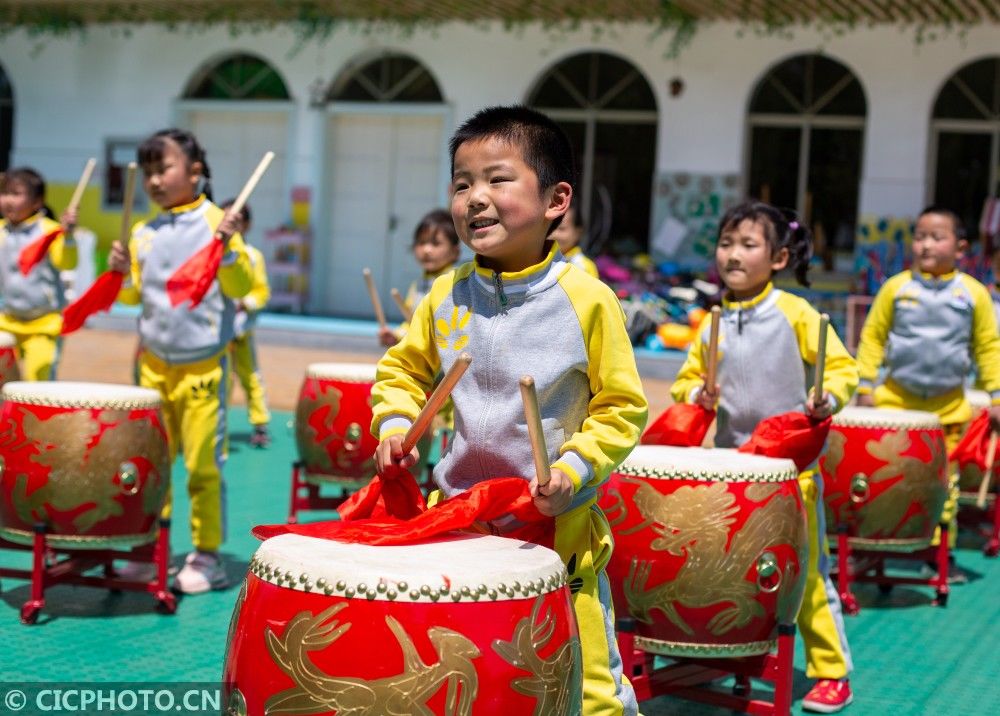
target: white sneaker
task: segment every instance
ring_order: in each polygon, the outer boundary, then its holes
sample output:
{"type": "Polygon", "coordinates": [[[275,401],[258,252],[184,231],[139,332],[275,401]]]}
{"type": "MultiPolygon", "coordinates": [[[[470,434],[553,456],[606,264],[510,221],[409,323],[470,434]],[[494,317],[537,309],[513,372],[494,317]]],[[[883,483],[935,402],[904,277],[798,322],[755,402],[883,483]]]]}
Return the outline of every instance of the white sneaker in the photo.
{"type": "Polygon", "coordinates": [[[155,580],[157,576],[157,565],[154,563],[133,561],[129,560],[124,562],[121,566],[114,568],[115,573],[119,578],[130,581],[139,582],[151,582],[155,580]]]}
{"type": "Polygon", "coordinates": [[[230,584],[223,564],[217,553],[193,551],[186,557],[184,565],[175,577],[174,588],[178,591],[187,594],[196,594],[226,587],[230,584]]]}

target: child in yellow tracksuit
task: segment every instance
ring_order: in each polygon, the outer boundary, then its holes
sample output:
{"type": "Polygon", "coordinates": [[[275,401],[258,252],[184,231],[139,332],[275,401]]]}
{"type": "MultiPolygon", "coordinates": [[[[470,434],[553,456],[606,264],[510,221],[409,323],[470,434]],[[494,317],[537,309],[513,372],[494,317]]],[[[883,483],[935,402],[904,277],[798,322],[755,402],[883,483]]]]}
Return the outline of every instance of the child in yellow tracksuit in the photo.
{"type": "MultiPolygon", "coordinates": [[[[956,270],[956,263],[967,244],[962,220],[952,211],[939,207],[928,207],[918,218],[913,237],[913,268],[891,277],[877,293],[864,324],[857,355],[860,371],[859,404],[888,408],[918,410],[936,413],[943,424],[948,452],[956,446],[973,414],[965,395],[964,384],[974,361],[981,386],[991,394],[990,418],[994,430],[1000,429],[1000,339],[989,290],[972,277],[956,270]],[[879,369],[885,366],[885,379],[876,387],[879,369]]],[[[944,507],[941,523],[950,524],[949,543],[954,546],[956,534],[957,474],[951,474],[952,488],[944,507]]],[[[949,581],[965,582],[965,575],[952,565],[949,581]]]]}
{"type": "Polygon", "coordinates": [[[608,579],[604,570],[613,548],[609,526],[596,502],[598,488],[635,445],[647,418],[647,408],[620,305],[609,288],[567,264],[550,235],[570,204],[574,174],[571,146],[562,131],[547,117],[525,107],[496,107],[482,110],[461,126],[451,140],[453,178],[451,212],[460,239],[476,253],[475,260],[436,280],[426,298],[418,304],[408,333],[380,360],[373,395],[373,431],[381,441],[375,455],[380,471],[391,464],[414,465],[418,454],[402,455],[402,437],[420,410],[439,370],[447,370],[464,350],[473,356],[472,364],[454,391],[455,435],[433,476],[445,497],[460,493],[487,479],[535,472],[519,391],[520,376],[531,373],[537,385],[542,423],[552,466],[550,483],[541,489],[534,478],[530,483],[537,508],[555,519],[555,547],[580,585],[573,595],[583,653],[583,714],[637,714],[635,695],[623,672],[616,642],[608,579]]]}
{"type": "Polygon", "coordinates": [[[172,455],[182,449],[188,476],[188,490],[191,500],[191,526],[194,548],[176,576],[175,587],[188,594],[226,587],[228,580],[218,553],[224,538],[224,488],[222,477],[228,374],[227,348],[233,337],[235,300],[247,294],[251,286],[252,270],[242,237],[236,232],[237,221],[210,201],[209,172],[204,151],[192,134],[177,129],[160,131],[141,143],[138,152],[146,192],[164,211],[157,218],[135,225],[127,247],[116,241],[109,258],[109,268],[126,273],[127,279],[118,300],[143,306],[138,326],[143,349],[139,357],[140,385],[159,391],[172,455]],[[195,254],[219,239],[226,242],[217,277],[200,303],[172,305],[167,280],[195,254]]]}
{"type": "MultiPolygon", "coordinates": [[[[234,330],[235,336],[231,344],[233,371],[239,379],[246,397],[249,421],[252,427],[251,446],[265,449],[270,445],[271,439],[268,429],[270,417],[263,380],[258,367],[254,331],[257,315],[268,304],[270,293],[264,256],[259,250],[250,244],[245,244],[253,271],[252,289],[237,302],[234,330]]],[[[251,211],[249,205],[245,203],[238,217],[238,230],[245,239],[251,226],[251,211]]],[[[219,206],[224,210],[228,210],[235,200],[228,200],[219,206]]]]}
{"type": "Polygon", "coordinates": [[[22,366],[21,374],[26,381],[54,380],[57,368],[62,324],[61,312],[66,304],[60,271],[74,269],[77,264],[77,247],[71,230],[77,219],[75,213],[64,213],[62,226],[69,228],[64,235],[61,225],[44,215],[45,181],[35,170],[24,167],[9,170],[5,173],[0,191],[0,212],[4,218],[0,225],[0,283],[4,304],[0,320],[0,330],[14,335],[22,366]],[[37,255],[37,262],[26,262],[27,253],[40,242],[48,243],[47,251],[37,255]]]}
{"type": "MultiPolygon", "coordinates": [[[[819,402],[812,397],[811,382],[818,349],[820,316],[805,300],[772,287],[772,275],[790,264],[804,286],[812,248],[812,234],[793,217],[766,204],[751,202],[734,207],[721,218],[715,257],[718,270],[726,286],[719,339],[718,386],[704,386],[709,320],[704,321],[670,392],[676,402],[696,402],[717,412],[716,447],[735,448],[745,443],[760,420],[790,411],[802,412],[822,419],[842,408],[854,393],[858,380],[858,369],[834,331],[828,330],[823,397],[819,402]]],[[[798,478],[807,511],[809,547],[805,592],[797,621],[806,649],[807,677],[819,679],[803,700],[803,709],[829,713],[839,711],[853,700],[848,679],[852,667],[838,595],[829,578],[829,557],[825,534],[822,481],[815,470],[807,470],[798,478]]]]}
{"type": "Polygon", "coordinates": [[[551,236],[556,240],[563,255],[569,263],[576,266],[595,278],[600,278],[596,264],[583,251],[579,244],[583,236],[585,227],[582,214],[580,213],[577,199],[574,197],[571,207],[557,229],[551,236]]]}
{"type": "MultiPolygon", "coordinates": [[[[422,218],[414,231],[412,251],[423,272],[421,277],[412,283],[403,300],[411,312],[429,291],[432,284],[438,277],[452,270],[459,256],[460,243],[450,212],[443,209],[434,209],[422,218]]],[[[395,331],[387,327],[380,329],[379,336],[381,344],[387,347],[395,345],[406,330],[408,323],[404,321],[400,328],[395,331]]]]}

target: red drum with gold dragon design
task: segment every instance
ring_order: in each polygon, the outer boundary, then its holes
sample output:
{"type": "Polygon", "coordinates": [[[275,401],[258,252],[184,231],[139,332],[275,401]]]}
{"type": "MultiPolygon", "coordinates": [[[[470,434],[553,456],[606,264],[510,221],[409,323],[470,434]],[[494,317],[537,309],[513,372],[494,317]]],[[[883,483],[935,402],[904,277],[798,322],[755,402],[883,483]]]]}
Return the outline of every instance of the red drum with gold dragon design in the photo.
{"type": "Polygon", "coordinates": [[[819,462],[824,484],[824,497],[828,530],[832,535],[840,525],[848,528],[849,542],[853,547],[895,551],[916,551],[930,546],[948,492],[947,457],[943,433],[939,419],[933,413],[848,406],[834,416],[825,452],[819,462]]]}
{"type": "Polygon", "coordinates": [[[265,540],[253,558],[232,617],[224,668],[226,714],[287,714],[328,713],[374,716],[397,714],[570,716],[580,713],[582,697],[580,644],[565,568],[557,553],[537,545],[500,537],[451,534],[432,542],[403,546],[369,546],[288,534],[265,540]]]}
{"type": "Polygon", "coordinates": [[[738,453],[734,450],[651,446],[638,446],[611,478],[600,500],[612,527],[616,547],[607,569],[618,615],[630,615],[636,622],[636,646],[646,651],[678,657],[691,656],[728,657],[764,654],[776,648],[778,624],[793,624],[803,595],[807,542],[806,520],[794,462],[738,453]]]}
{"type": "Polygon", "coordinates": [[[128,547],[153,541],[157,533],[157,524],[169,485],[170,465],[167,437],[161,414],[159,393],[148,389],[122,385],[64,382],[12,382],[3,386],[0,410],[0,537],[30,545],[35,524],[45,524],[48,543],[58,547],[128,547]]]}
{"type": "MultiPolygon", "coordinates": [[[[955,465],[959,477],[960,503],[965,504],[976,504],[983,476],[983,470],[980,465],[973,461],[964,460],[955,465]]],[[[973,410],[973,420],[991,407],[991,399],[989,393],[979,390],[966,390],[966,397],[973,410]]],[[[992,502],[995,498],[995,494],[1000,487],[998,483],[998,472],[1000,472],[1000,451],[998,451],[994,465],[994,474],[992,482],[992,488],[987,496],[987,501],[992,502]]]]}
{"type": "Polygon", "coordinates": [[[375,365],[344,363],[319,363],[309,365],[299,395],[295,419],[295,435],[300,459],[304,466],[306,480],[310,482],[329,482],[365,484],[375,473],[374,454],[378,441],[369,433],[372,419],[371,389],[375,381],[375,365]]]}

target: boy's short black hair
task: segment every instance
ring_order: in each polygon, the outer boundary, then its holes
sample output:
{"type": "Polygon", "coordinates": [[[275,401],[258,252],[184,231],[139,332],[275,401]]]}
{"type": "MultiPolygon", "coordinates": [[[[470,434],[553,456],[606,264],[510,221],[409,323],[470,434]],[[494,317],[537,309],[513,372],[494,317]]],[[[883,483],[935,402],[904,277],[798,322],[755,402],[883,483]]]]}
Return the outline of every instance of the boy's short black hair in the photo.
{"type": "MultiPolygon", "coordinates": [[[[538,178],[540,190],[544,191],[560,182],[567,182],[575,189],[575,166],[572,146],[564,131],[551,119],[542,113],[522,105],[495,106],[482,109],[461,125],[449,142],[452,175],[456,152],[461,145],[467,142],[492,138],[496,138],[517,146],[521,149],[523,161],[532,169],[538,178]]],[[[549,227],[550,234],[559,224],[563,217],[557,217],[549,227]]]]}
{"type": "Polygon", "coordinates": [[[918,217],[918,220],[926,215],[933,214],[944,216],[951,220],[953,227],[953,231],[959,241],[963,241],[967,240],[967,233],[964,222],[956,212],[948,208],[937,205],[930,205],[921,211],[918,217]]]}
{"type": "MultiPolygon", "coordinates": [[[[241,219],[248,225],[252,222],[252,213],[248,203],[245,202],[240,212],[241,219]]],[[[230,198],[220,204],[220,208],[227,211],[235,202],[235,198],[230,198]]]]}
{"type": "Polygon", "coordinates": [[[9,184],[20,183],[26,188],[29,195],[32,199],[39,200],[44,200],[46,189],[46,182],[38,171],[30,167],[23,166],[13,168],[6,171],[3,176],[3,188],[5,189],[9,184]]]}

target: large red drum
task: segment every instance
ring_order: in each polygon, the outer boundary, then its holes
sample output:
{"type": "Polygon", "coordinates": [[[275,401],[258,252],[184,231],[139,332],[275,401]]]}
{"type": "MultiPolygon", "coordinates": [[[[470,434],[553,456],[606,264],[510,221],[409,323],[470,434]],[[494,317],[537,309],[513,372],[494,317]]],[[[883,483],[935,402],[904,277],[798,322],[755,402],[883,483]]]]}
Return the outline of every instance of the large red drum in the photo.
{"type": "Polygon", "coordinates": [[[0,332],[0,386],[8,382],[20,380],[20,374],[16,346],[16,338],[12,334],[4,332],[0,332]]]}
{"type": "Polygon", "coordinates": [[[368,546],[287,534],[264,541],[253,558],[232,617],[224,666],[225,709],[232,714],[327,713],[381,716],[391,714],[438,714],[446,716],[543,714],[549,716],[580,714],[582,695],[581,651],[565,567],[556,553],[538,545],[493,536],[451,535],[437,541],[407,546],[368,546]]]}
{"type": "Polygon", "coordinates": [[[808,541],[805,515],[794,463],[722,449],[639,446],[612,476],[600,502],[611,524],[616,546],[607,570],[618,615],[628,614],[636,621],[636,645],[646,651],[673,656],[737,657],[764,654],[776,648],[778,624],[793,624],[802,598],[808,541]]]}
{"type": "MultiPolygon", "coordinates": [[[[974,461],[960,459],[955,467],[958,473],[960,495],[959,500],[961,504],[975,504],[978,499],[978,495],[983,475],[983,469],[974,461]]],[[[977,390],[970,390],[966,392],[966,396],[973,410],[973,420],[991,407],[991,399],[988,392],[977,390]]],[[[994,474],[992,484],[992,488],[987,496],[987,501],[992,502],[998,489],[998,473],[1000,473],[1000,453],[998,453],[994,465],[994,474]]]]}
{"type": "Polygon", "coordinates": [[[376,366],[371,364],[333,363],[321,363],[309,365],[300,391],[295,418],[295,433],[300,459],[304,467],[306,481],[347,483],[359,486],[366,484],[376,472],[374,455],[378,442],[370,433],[372,418],[371,389],[375,381],[376,366]]]}
{"type": "Polygon", "coordinates": [[[824,483],[824,497],[828,531],[833,535],[841,525],[847,527],[850,545],[857,548],[907,552],[923,549],[930,545],[948,492],[947,457],[942,427],[937,416],[926,412],[882,409],[848,406],[834,416],[826,450],[819,463],[824,483]]]}
{"type": "Polygon", "coordinates": [[[45,524],[48,543],[56,547],[119,548],[148,543],[156,537],[159,518],[169,484],[170,468],[168,445],[157,392],[139,387],[92,383],[56,382],[12,382],[3,386],[0,421],[0,537],[30,545],[35,524],[45,524]]]}

